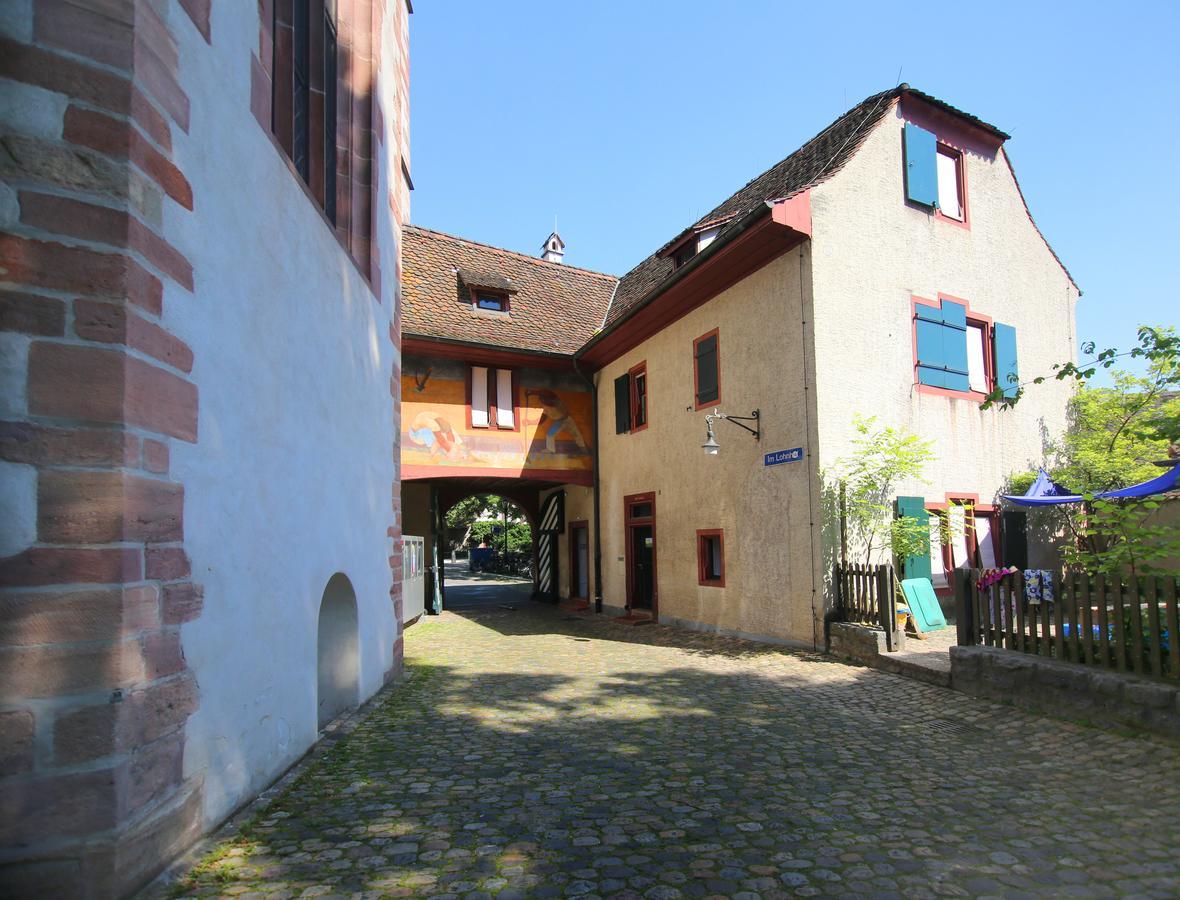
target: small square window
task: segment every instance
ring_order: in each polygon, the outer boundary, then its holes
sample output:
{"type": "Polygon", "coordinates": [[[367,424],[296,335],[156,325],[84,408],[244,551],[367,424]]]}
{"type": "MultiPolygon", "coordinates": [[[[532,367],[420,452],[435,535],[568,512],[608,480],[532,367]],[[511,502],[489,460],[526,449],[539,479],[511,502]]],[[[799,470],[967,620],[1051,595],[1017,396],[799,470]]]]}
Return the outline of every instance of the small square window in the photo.
{"type": "Polygon", "coordinates": [[[495,293],[481,290],[473,293],[473,302],[474,308],[481,310],[499,312],[508,312],[508,298],[506,294],[495,293]]]}
{"type": "Polygon", "coordinates": [[[698,580],[700,585],[707,586],[724,587],[725,583],[723,534],[722,529],[697,531],[698,580]]]}

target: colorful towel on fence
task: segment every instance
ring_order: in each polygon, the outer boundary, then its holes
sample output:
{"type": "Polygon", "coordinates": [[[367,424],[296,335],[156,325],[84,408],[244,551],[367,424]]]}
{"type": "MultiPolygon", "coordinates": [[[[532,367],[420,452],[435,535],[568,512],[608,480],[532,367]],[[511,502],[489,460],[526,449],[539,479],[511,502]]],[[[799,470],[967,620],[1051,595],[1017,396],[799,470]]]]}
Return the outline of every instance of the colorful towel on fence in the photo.
{"type": "Polygon", "coordinates": [[[1054,602],[1052,571],[1040,569],[1025,569],[1024,573],[1025,585],[1025,597],[1027,604],[1032,605],[1048,604],[1054,602]]]}

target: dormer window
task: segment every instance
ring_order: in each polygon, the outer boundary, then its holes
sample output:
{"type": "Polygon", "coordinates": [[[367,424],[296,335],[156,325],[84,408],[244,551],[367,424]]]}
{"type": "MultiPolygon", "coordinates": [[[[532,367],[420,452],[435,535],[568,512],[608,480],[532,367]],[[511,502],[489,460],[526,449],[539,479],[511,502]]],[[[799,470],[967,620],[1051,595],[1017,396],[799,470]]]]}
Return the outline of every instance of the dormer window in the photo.
{"type": "Polygon", "coordinates": [[[675,270],[685,265],[696,253],[697,249],[695,236],[674,252],[672,257],[675,270]]]}
{"type": "Polygon", "coordinates": [[[506,313],[509,311],[509,299],[508,294],[481,289],[475,289],[473,293],[473,307],[478,310],[506,313]]]}

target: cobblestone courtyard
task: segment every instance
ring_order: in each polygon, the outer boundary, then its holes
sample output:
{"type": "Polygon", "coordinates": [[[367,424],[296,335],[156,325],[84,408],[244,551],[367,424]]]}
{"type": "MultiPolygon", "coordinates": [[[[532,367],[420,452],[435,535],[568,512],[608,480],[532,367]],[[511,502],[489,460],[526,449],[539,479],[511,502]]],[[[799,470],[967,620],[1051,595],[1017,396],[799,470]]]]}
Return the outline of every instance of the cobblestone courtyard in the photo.
{"type": "Polygon", "coordinates": [[[895,676],[774,648],[658,627],[631,628],[525,603],[514,611],[491,608],[424,620],[406,633],[408,682],[385,692],[362,721],[236,837],[221,844],[175,889],[181,895],[540,897],[1020,896],[1179,896],[1180,888],[1180,749],[1167,745],[1032,716],[895,676]]]}

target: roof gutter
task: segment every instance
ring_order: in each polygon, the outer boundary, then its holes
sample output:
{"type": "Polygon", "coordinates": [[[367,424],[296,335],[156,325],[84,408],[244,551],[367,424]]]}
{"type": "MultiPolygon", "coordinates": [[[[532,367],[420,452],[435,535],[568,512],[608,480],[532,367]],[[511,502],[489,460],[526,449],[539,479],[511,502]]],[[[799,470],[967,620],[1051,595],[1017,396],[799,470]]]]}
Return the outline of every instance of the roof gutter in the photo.
{"type": "Polygon", "coordinates": [[[643,309],[648,306],[674,286],[692,274],[722,248],[730,244],[771,212],[774,205],[774,201],[764,201],[740,219],[723,229],[721,236],[670,276],[611,326],[595,335],[573,354],[576,359],[581,359],[585,353],[643,309]]]}
{"type": "Polygon", "coordinates": [[[403,332],[402,341],[410,340],[457,347],[497,351],[510,354],[516,354],[571,362],[575,358],[575,354],[571,352],[549,351],[513,347],[482,342],[465,341],[461,340],[409,332],[403,332]]]}

